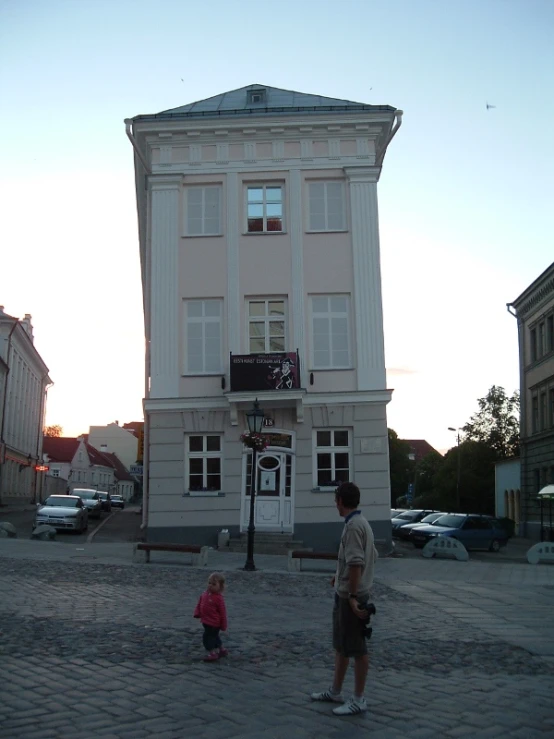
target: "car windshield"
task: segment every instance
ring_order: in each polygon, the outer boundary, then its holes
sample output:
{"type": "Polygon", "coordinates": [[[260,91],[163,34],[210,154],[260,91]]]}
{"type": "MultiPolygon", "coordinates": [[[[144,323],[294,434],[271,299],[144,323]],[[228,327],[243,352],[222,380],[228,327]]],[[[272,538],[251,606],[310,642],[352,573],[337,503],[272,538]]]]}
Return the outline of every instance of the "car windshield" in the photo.
{"type": "Polygon", "coordinates": [[[445,515],[441,513],[434,513],[426,516],[422,519],[420,523],[432,523],[437,519],[445,515]]]}
{"type": "Polygon", "coordinates": [[[448,527],[449,528],[460,528],[466,517],[464,515],[448,514],[438,517],[432,524],[432,525],[448,527]]]}
{"type": "Polygon", "coordinates": [[[113,501],[121,501],[122,499],[123,498],[119,495],[115,495],[111,496],[111,498],[113,501]]]}
{"type": "Polygon", "coordinates": [[[76,494],[84,500],[87,499],[93,499],[97,498],[97,494],[95,491],[79,490],[75,490],[76,494]]]}
{"type": "Polygon", "coordinates": [[[45,506],[71,507],[77,507],[78,503],[78,498],[72,497],[52,496],[47,498],[45,502],[45,506]]]}
{"type": "Polygon", "coordinates": [[[404,520],[409,522],[414,520],[419,515],[419,511],[406,511],[401,514],[395,517],[397,519],[404,520]]]}
{"type": "Polygon", "coordinates": [[[108,494],[107,493],[99,492],[98,495],[99,498],[103,499],[107,499],[108,494]]]}

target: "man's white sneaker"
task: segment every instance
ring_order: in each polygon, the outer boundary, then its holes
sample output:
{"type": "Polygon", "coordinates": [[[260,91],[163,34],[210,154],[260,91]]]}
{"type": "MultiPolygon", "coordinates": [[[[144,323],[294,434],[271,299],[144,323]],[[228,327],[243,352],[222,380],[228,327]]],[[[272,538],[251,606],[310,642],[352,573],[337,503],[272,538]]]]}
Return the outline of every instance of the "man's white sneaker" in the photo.
{"type": "Polygon", "coordinates": [[[333,709],[333,713],[340,716],[355,715],[367,711],[368,707],[365,698],[360,698],[352,697],[349,701],[338,707],[333,709]]]}
{"type": "Polygon", "coordinates": [[[317,692],[311,693],[311,699],[314,701],[327,702],[344,703],[344,699],[341,693],[333,693],[330,689],[322,692],[317,692]]]}

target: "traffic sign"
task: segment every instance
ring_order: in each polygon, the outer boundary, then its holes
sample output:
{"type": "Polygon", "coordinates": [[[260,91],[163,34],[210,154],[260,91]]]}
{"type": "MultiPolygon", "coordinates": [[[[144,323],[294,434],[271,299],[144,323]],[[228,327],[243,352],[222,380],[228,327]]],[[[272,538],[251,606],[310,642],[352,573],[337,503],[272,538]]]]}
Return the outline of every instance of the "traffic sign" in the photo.
{"type": "Polygon", "coordinates": [[[143,476],[143,465],[131,465],[129,470],[131,475],[139,476],[143,476]]]}
{"type": "Polygon", "coordinates": [[[413,483],[409,483],[408,487],[407,498],[407,502],[411,504],[413,501],[414,486],[413,483]]]}

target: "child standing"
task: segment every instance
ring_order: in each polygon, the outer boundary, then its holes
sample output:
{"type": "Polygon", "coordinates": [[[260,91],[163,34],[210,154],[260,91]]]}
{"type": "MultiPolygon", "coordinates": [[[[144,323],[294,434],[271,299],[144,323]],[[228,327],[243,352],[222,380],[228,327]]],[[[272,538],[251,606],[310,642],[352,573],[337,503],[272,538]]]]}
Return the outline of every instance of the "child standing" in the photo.
{"type": "Polygon", "coordinates": [[[200,597],[194,612],[194,618],[200,619],[204,629],[203,644],[208,653],[203,661],[211,662],[227,655],[228,651],[223,647],[219,634],[227,630],[227,619],[225,603],[223,596],[223,591],[225,587],[225,576],[217,571],[209,576],[207,589],[200,597]]]}

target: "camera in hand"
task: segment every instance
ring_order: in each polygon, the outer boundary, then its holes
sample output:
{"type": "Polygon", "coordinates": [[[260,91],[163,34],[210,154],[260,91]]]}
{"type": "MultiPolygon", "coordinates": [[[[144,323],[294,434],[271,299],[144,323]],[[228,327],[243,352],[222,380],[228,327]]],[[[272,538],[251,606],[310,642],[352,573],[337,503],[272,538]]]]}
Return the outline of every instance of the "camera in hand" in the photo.
{"type": "Polygon", "coordinates": [[[372,627],[370,626],[371,616],[376,614],[376,609],[374,604],[368,601],[362,602],[358,601],[358,607],[362,610],[364,610],[368,612],[367,618],[361,621],[362,635],[367,639],[371,638],[372,632],[372,627]]]}

